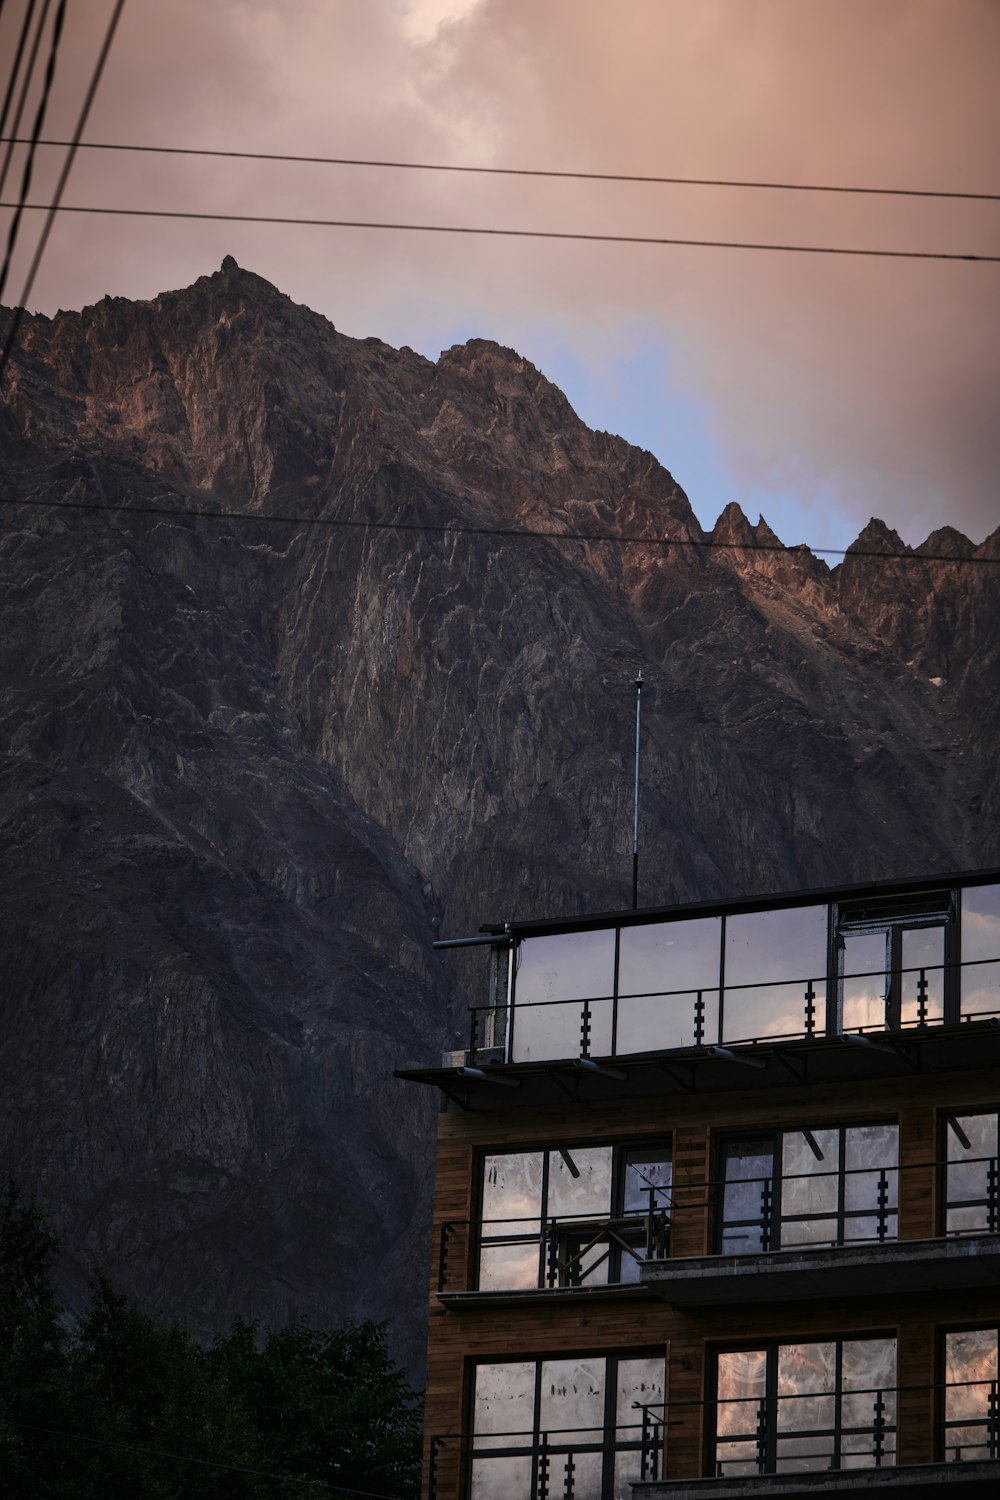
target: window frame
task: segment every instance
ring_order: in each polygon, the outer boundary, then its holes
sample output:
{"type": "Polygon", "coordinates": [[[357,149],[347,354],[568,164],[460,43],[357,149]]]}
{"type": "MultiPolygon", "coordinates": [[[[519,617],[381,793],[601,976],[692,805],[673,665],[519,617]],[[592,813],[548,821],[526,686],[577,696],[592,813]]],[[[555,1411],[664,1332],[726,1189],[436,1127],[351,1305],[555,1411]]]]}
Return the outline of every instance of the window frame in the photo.
{"type": "MultiPolygon", "coordinates": [[[[667,1389],[667,1346],[660,1344],[626,1348],[592,1350],[573,1348],[536,1354],[527,1351],[513,1360],[487,1356],[469,1357],[466,1361],[466,1393],[464,1430],[468,1434],[464,1466],[464,1493],[467,1498],[472,1496],[473,1468],[476,1459],[495,1453],[498,1459],[526,1456],[531,1458],[531,1480],[527,1500],[534,1500],[537,1494],[543,1430],[541,1424],[542,1372],[546,1362],[566,1359],[602,1359],[605,1363],[601,1440],[588,1443],[547,1445],[547,1451],[568,1451],[600,1454],[602,1463],[601,1500],[614,1500],[615,1456],[620,1452],[643,1452],[641,1430],[636,1437],[619,1442],[617,1435],[618,1370],[621,1362],[633,1359],[654,1359],[659,1361],[664,1402],[667,1389]],[[531,1438],[505,1448],[487,1448],[477,1452],[475,1427],[477,1372],[483,1366],[530,1363],[535,1365],[531,1438]]],[[[548,1491],[554,1496],[561,1493],[557,1485],[548,1491]]],[[[553,1484],[551,1470],[547,1479],[553,1484]]]]}
{"type": "Polygon", "coordinates": [[[981,1455],[971,1459],[950,1459],[948,1455],[947,1433],[950,1426],[985,1425],[987,1433],[987,1446],[993,1450],[987,1456],[991,1462],[1000,1456],[1000,1318],[984,1322],[965,1322],[951,1326],[939,1326],[937,1330],[938,1342],[936,1367],[938,1374],[938,1396],[935,1426],[936,1447],[942,1463],[956,1463],[982,1461],[981,1455]],[[947,1384],[947,1340],[949,1336],[969,1332],[993,1332],[997,1337],[996,1376],[992,1383],[995,1389],[992,1398],[993,1410],[989,1411],[989,1397],[986,1415],[978,1419],[956,1419],[950,1423],[947,1414],[948,1390],[956,1388],[947,1384]]]}
{"type": "Polygon", "coordinates": [[[897,1115],[873,1119],[776,1125],[771,1128],[723,1131],[715,1137],[713,1152],[712,1224],[710,1241],[713,1254],[734,1256],[815,1248],[838,1249],[853,1245],[893,1242],[899,1239],[899,1141],[900,1123],[897,1115]],[[810,1219],[830,1220],[836,1227],[836,1237],[831,1241],[783,1243],[782,1226],[803,1221],[806,1215],[782,1213],[783,1185],[801,1174],[791,1174],[786,1178],[781,1169],[782,1139],[785,1135],[811,1136],[828,1131],[838,1132],[836,1177],[837,1183],[837,1205],[834,1212],[808,1215],[810,1219]],[[846,1202],[848,1176],[853,1175],[846,1167],[847,1131],[877,1126],[892,1126],[896,1132],[896,1161],[881,1168],[857,1169],[858,1173],[884,1171],[889,1181],[895,1176],[895,1205],[887,1203],[884,1210],[886,1233],[873,1239],[847,1238],[844,1230],[852,1219],[883,1217],[878,1206],[869,1211],[847,1209],[846,1202]],[[726,1190],[730,1183],[725,1174],[727,1143],[738,1141],[770,1143],[772,1168],[769,1178],[735,1178],[732,1182],[762,1183],[761,1217],[755,1220],[726,1220],[725,1213],[726,1190]],[[761,1246],[747,1250],[727,1249],[725,1242],[726,1228],[759,1226],[761,1246]]]}
{"type": "Polygon", "coordinates": [[[994,1233],[1000,1230],[1000,1105],[992,1107],[954,1108],[940,1110],[940,1218],[939,1233],[945,1238],[964,1238],[972,1235],[994,1233]],[[983,1157],[972,1158],[966,1163],[956,1160],[953,1164],[949,1154],[953,1134],[962,1143],[958,1131],[962,1129],[960,1122],[980,1116],[989,1117],[997,1123],[997,1154],[991,1158],[983,1157]],[[986,1197],[952,1201],[950,1183],[951,1166],[967,1165],[979,1161],[986,1162],[986,1197]],[[968,1229],[949,1229],[949,1215],[952,1209],[984,1207],[986,1211],[986,1226],[968,1229]]]}
{"type": "MultiPolygon", "coordinates": [[[[673,1183],[673,1137],[671,1132],[652,1136],[534,1144],[522,1143],[515,1147],[482,1148],[476,1151],[471,1278],[473,1291],[500,1292],[526,1289],[519,1287],[481,1287],[483,1246],[505,1243],[504,1235],[484,1236],[484,1222],[499,1224],[504,1220],[483,1221],[486,1165],[491,1158],[539,1153],[543,1156],[538,1218],[524,1218],[510,1222],[537,1225],[537,1233],[512,1234],[505,1242],[529,1244],[538,1240],[538,1269],[535,1290],[555,1290],[587,1283],[585,1277],[575,1280],[568,1277],[566,1255],[574,1256],[574,1224],[581,1232],[590,1231],[607,1221],[624,1240],[630,1239],[628,1220],[647,1223],[646,1244],[657,1253],[642,1258],[665,1259],[669,1252],[673,1183]],[[548,1210],[550,1157],[593,1149],[608,1149],[611,1153],[609,1207],[606,1215],[551,1215],[548,1210]],[[658,1190],[667,1200],[650,1224],[648,1209],[628,1212],[625,1206],[626,1180],[630,1153],[660,1151],[662,1160],[671,1162],[671,1185],[658,1190]],[[564,1225],[559,1235],[552,1235],[552,1225],[564,1225]]],[[[607,1282],[595,1283],[611,1287],[631,1285],[620,1277],[625,1250],[613,1241],[609,1244],[607,1282]]]]}
{"type": "MultiPolygon", "coordinates": [[[[704,1469],[706,1476],[721,1478],[750,1478],[794,1471],[778,1468],[780,1439],[810,1435],[833,1438],[831,1461],[794,1472],[811,1473],[844,1469],[843,1459],[855,1456],[843,1451],[844,1438],[857,1428],[845,1430],[842,1418],[845,1395],[870,1393],[845,1391],[843,1384],[844,1345],[880,1339],[892,1340],[895,1346],[894,1386],[885,1388],[895,1396],[899,1390],[899,1329],[878,1328],[826,1335],[791,1336],[721,1343],[709,1348],[705,1374],[708,1382],[704,1469]],[[757,1458],[731,1461],[757,1463],[752,1475],[737,1476],[720,1471],[718,1416],[719,1360],[723,1354],[761,1351],[765,1353],[765,1394],[756,1401],[765,1405],[766,1422],[762,1437],[759,1416],[753,1433],[726,1435],[731,1442],[757,1443],[757,1458]],[[779,1350],[800,1345],[835,1344],[835,1390],[803,1394],[833,1398],[834,1416],[833,1426],[781,1432],[779,1427],[780,1401],[792,1398],[780,1394],[778,1387],[779,1350]],[[764,1466],[760,1468],[762,1445],[764,1466]]],[[[891,1420],[885,1421],[884,1434],[892,1437],[892,1446],[888,1464],[875,1455],[872,1465],[847,1465],[851,1471],[866,1472],[869,1468],[896,1467],[898,1462],[899,1412],[894,1402],[891,1420]]],[[[755,1400],[752,1396],[735,1399],[755,1400]]]]}

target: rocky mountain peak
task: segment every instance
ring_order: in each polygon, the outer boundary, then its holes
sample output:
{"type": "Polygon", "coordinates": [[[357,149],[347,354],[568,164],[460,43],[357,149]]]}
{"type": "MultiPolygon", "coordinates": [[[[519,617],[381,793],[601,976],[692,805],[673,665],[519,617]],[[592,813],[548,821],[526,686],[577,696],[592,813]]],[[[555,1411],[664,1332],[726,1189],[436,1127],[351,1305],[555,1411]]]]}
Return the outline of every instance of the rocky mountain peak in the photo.
{"type": "MultiPolygon", "coordinates": [[[[968,543],[945,528],[933,540],[945,563],[914,556],[882,522],[871,521],[856,546],[901,558],[850,557],[833,573],[804,549],[742,550],[775,534],[730,504],[711,534],[724,548],[662,544],[705,540],[682,489],[653,455],[585,426],[556,387],[516,352],[475,339],[431,361],[375,340],[351,339],[227,257],[220,271],[146,303],[112,298],[82,311],[31,319],[13,365],[0,451],[6,497],[111,507],[95,512],[12,505],[0,541],[0,969],[0,1171],[11,1165],[54,1213],[79,1290],[95,1257],[151,1305],[216,1331],[235,1315],[277,1321],[400,1314],[413,1351],[423,1341],[411,1309],[426,1302],[425,1248],[412,1224],[430,1173],[430,1102],[392,1082],[392,1068],[460,1043],[484,970],[450,968],[429,947],[434,935],[474,932],[485,917],[564,915],[628,905],[631,879],[632,678],[645,673],[641,901],[646,905],[985,866],[1000,859],[1000,695],[983,690],[1000,669],[1000,622],[993,571],[961,563],[968,543]],[[198,519],[223,498],[235,518],[198,519]]],[[[969,558],[998,554],[1000,532],[969,558]]]]}

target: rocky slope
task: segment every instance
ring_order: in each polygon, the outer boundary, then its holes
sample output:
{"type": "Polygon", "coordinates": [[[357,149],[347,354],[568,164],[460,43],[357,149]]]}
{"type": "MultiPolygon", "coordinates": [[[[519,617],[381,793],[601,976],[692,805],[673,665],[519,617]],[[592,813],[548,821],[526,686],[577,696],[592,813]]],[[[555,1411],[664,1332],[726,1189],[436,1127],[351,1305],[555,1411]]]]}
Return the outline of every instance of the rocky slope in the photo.
{"type": "Polygon", "coordinates": [[[515,352],[477,340],[430,360],[373,340],[353,341],[227,258],[220,272],[146,304],[110,299],[81,312],[29,318],[0,412],[4,500],[0,546],[0,835],[4,847],[0,1064],[0,1153],[54,1211],[69,1247],[64,1274],[78,1296],[91,1257],[150,1303],[214,1330],[236,1313],[272,1320],[399,1314],[403,1357],[416,1359],[426,1274],[421,1213],[430,1167],[431,1101],[390,1079],[394,1065],[437,1057],[476,994],[429,950],[435,932],[473,930],[484,919],[608,908],[626,901],[630,883],[632,678],[640,663],[648,679],[641,895],[645,904],[1000,863],[997,568],[959,560],[1000,554],[1000,532],[978,548],[946,528],[921,550],[944,561],[877,562],[864,553],[907,548],[876,521],[834,572],[802,549],[747,553],[738,543],[777,539],[729,506],[708,548],[683,492],[651,455],[582,425],[560,392],[515,352]],[[669,547],[510,536],[527,529],[670,538],[669,547]]]}

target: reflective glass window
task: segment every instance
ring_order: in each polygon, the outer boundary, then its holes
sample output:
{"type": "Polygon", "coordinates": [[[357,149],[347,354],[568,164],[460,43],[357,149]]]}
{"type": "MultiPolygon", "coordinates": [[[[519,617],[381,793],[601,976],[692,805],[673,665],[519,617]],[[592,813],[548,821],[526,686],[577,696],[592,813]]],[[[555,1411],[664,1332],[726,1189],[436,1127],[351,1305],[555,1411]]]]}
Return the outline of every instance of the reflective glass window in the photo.
{"type": "Polygon", "coordinates": [[[887,932],[883,929],[875,932],[848,932],[843,938],[842,1030],[882,1029],[887,1025],[888,974],[890,963],[887,932]]]}
{"type": "Polygon", "coordinates": [[[626,1356],[584,1355],[508,1364],[487,1363],[477,1367],[470,1462],[472,1495],[478,1500],[523,1500],[545,1488],[551,1496],[573,1493],[575,1500],[599,1500],[608,1492],[618,1500],[631,1500],[631,1482],[640,1477],[642,1434],[642,1404],[653,1408],[662,1433],[664,1377],[664,1354],[644,1353],[626,1356]]]}
{"type": "Polygon", "coordinates": [[[721,918],[702,918],[627,927],[621,929],[619,964],[619,992],[616,1052],[621,1053],[649,1051],[718,1041],[718,998],[721,956],[721,918]],[[702,993],[700,1032],[696,997],[702,993]]]}
{"type": "Polygon", "coordinates": [[[896,1344],[894,1338],[877,1338],[771,1343],[754,1349],[722,1352],[717,1357],[715,1444],[716,1469],[720,1476],[870,1467],[893,1464],[895,1453],[896,1391],[896,1344]]]}
{"type": "Polygon", "coordinates": [[[946,1233],[953,1234],[995,1232],[1000,1226],[998,1139],[998,1111],[949,1116],[945,1121],[946,1185],[946,1233]]]}
{"type": "Polygon", "coordinates": [[[853,1242],[880,1241],[896,1238],[898,1221],[898,1127],[893,1121],[844,1127],[802,1127],[779,1132],[724,1139],[720,1147],[717,1247],[721,1253],[741,1254],[811,1245],[840,1245],[853,1242]]]}
{"type": "Polygon", "coordinates": [[[727,916],[725,947],[724,1039],[737,1041],[766,1037],[801,1036],[811,1028],[824,1031],[828,930],[828,906],[818,905],[727,916]]]}
{"type": "Polygon", "coordinates": [[[1000,1015],[1000,884],[964,888],[962,894],[961,943],[962,970],[961,977],[961,1009],[963,1015],[1000,1015]]]}
{"type": "Polygon", "coordinates": [[[482,1160],[478,1287],[483,1291],[638,1281],[640,1261],[650,1254],[659,1259],[666,1255],[669,1229],[671,1168],[669,1142],[656,1141],[640,1144],[552,1147],[527,1152],[486,1154],[482,1160]]]}
{"type": "Polygon", "coordinates": [[[614,928],[579,933],[550,935],[521,940],[517,950],[510,1056],[517,1062],[588,1055],[605,1056],[612,1052],[615,933],[614,928]],[[589,1033],[584,1046],[584,1025],[589,1033]]]}
{"type": "Polygon", "coordinates": [[[943,1021],[944,1013],[944,926],[930,926],[902,930],[901,943],[901,1021],[903,1026],[943,1021]]]}
{"type": "Polygon", "coordinates": [[[984,1328],[951,1332],[945,1334],[945,1411],[943,1436],[944,1458],[948,1461],[970,1461],[996,1458],[1000,1452],[1000,1419],[997,1408],[998,1390],[998,1337],[996,1325],[984,1328]]]}

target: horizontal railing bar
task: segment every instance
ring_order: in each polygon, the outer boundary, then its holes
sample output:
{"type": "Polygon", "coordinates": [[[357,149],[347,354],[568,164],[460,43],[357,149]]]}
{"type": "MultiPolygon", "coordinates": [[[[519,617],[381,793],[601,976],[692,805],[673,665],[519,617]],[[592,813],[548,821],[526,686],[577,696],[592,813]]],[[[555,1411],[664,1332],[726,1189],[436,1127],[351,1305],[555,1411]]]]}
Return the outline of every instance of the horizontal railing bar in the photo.
{"type": "MultiPolygon", "coordinates": [[[[726,994],[744,990],[760,990],[794,986],[827,985],[830,975],[818,975],[720,985],[718,980],[674,990],[643,990],[588,996],[571,996],[556,1000],[534,1001],[518,1000],[515,993],[513,1004],[517,1007],[537,1009],[566,1004],[599,1004],[624,999],[656,999],[698,994],[715,995],[722,987],[726,994]]],[[[875,969],[834,975],[834,982],[863,978],[881,978],[923,973],[954,972],[985,965],[1000,963],[1000,956],[990,958],[875,969]]],[[[506,1007],[494,1005],[469,1006],[469,1010],[493,1010],[506,1007]]]]}

